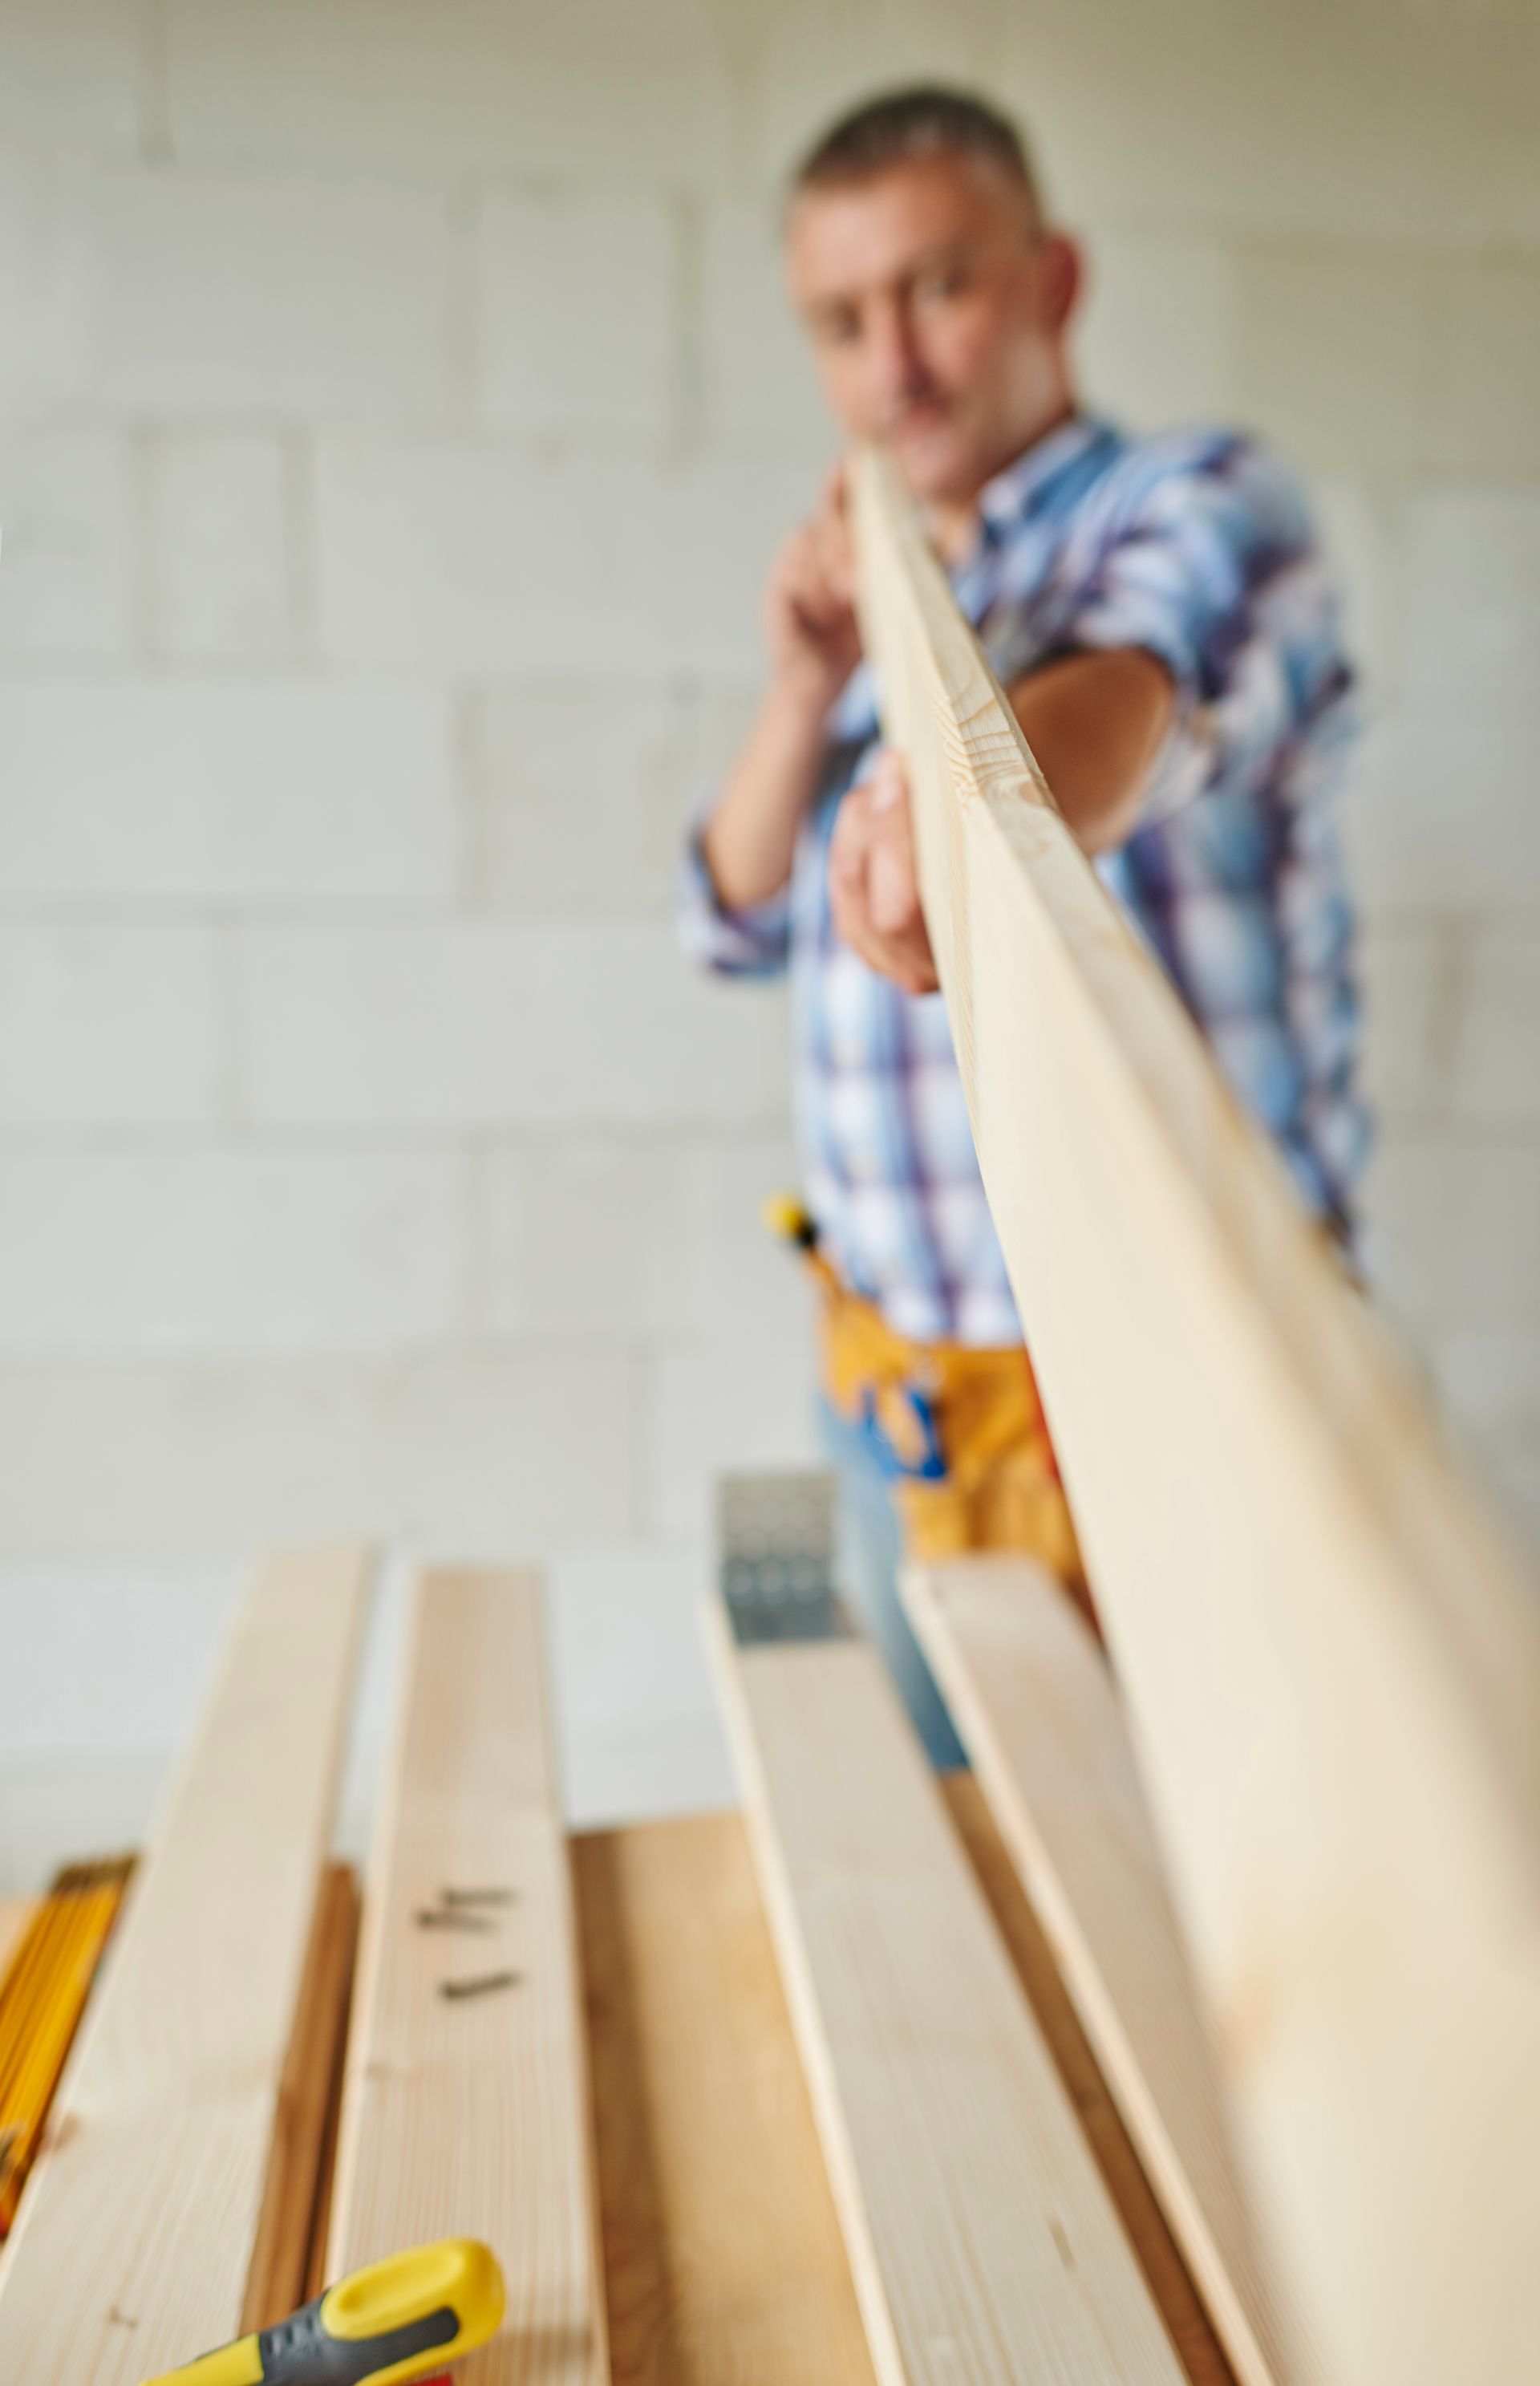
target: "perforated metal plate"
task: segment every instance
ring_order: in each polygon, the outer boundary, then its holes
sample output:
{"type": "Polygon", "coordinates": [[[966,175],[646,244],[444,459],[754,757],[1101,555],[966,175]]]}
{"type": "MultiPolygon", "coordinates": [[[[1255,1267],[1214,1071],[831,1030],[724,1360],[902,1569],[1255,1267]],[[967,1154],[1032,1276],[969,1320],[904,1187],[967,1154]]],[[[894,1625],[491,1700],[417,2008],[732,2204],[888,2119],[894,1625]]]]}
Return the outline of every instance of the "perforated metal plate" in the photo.
{"type": "Polygon", "coordinates": [[[723,1476],[719,1492],[720,1584],[738,1644],[852,1637],[854,1628],[833,1584],[835,1481],[831,1474],[789,1472],[723,1476]]]}

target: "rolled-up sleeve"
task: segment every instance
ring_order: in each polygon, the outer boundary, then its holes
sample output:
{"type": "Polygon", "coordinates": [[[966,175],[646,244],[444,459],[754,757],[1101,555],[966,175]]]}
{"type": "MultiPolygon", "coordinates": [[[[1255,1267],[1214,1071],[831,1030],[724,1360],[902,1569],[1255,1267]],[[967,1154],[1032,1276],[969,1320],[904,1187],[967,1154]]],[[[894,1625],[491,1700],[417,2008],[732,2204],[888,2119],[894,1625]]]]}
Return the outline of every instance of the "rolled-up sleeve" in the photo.
{"type": "Polygon", "coordinates": [[[788,889],[760,904],[735,910],[721,902],[705,857],[699,824],[689,836],[676,883],[675,920],[680,944],[687,959],[703,969],[720,975],[751,978],[771,977],[787,968],[790,950],[790,901],[788,889]]]}
{"type": "Polygon", "coordinates": [[[1292,722],[1321,694],[1294,685],[1290,660],[1304,647],[1336,663],[1340,655],[1335,598],[1321,562],[1303,492],[1294,475],[1273,456],[1245,438],[1232,438],[1151,472],[1113,522],[1056,641],[1059,652],[1133,647],[1151,653],[1170,671],[1176,698],[1171,727],[1146,781],[1141,821],[1167,819],[1198,794],[1246,770],[1288,737],[1292,722]]]}

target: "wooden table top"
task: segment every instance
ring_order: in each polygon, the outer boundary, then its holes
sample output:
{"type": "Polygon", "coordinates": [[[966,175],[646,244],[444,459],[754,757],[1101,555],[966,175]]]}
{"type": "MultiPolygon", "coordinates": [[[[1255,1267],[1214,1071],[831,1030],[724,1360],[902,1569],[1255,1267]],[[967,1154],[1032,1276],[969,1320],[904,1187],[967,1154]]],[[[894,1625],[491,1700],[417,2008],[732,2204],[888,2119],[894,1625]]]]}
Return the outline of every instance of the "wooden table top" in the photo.
{"type": "MultiPolygon", "coordinates": [[[[741,1816],[732,1814],[581,1835],[572,1842],[592,2066],[614,2386],[875,2386],[874,2377],[741,1816]]],[[[944,1782],[948,1802],[1192,2385],[1233,2386],[1233,2378],[1154,2202],[973,1777],[958,1774],[944,1782]]]]}
{"type": "MultiPolygon", "coordinates": [[[[742,1817],[732,1813],[578,1835],[572,1846],[589,2037],[614,2386],[876,2386],[742,1817]]],[[[1233,2380],[1140,2169],[973,1777],[945,1777],[946,1799],[1192,2385],[1233,2386],[1233,2380]]],[[[0,1954],[26,1917],[31,1900],[0,1900],[0,1954]]]]}

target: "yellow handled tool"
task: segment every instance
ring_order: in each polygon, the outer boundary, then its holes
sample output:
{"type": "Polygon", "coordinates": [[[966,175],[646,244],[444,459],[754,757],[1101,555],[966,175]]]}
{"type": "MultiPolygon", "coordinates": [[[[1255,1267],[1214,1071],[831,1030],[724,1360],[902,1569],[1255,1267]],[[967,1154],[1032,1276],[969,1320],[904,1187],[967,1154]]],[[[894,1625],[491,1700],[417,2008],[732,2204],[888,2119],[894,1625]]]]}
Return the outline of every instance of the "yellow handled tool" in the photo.
{"type": "Polygon", "coordinates": [[[471,2240],[445,2240],[390,2257],[341,2279],[291,2318],[147,2382],[145,2386],[397,2386],[426,2378],[493,2337],[505,2311],[505,2285],[497,2261],[485,2245],[471,2240]]]}

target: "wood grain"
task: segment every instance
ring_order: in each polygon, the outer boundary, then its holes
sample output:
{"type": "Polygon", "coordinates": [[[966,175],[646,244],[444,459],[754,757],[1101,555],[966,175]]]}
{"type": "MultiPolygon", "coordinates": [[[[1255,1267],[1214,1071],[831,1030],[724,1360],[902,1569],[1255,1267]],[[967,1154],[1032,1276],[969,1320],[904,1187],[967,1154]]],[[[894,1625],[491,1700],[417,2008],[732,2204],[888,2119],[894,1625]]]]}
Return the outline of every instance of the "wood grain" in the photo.
{"type": "Polygon", "coordinates": [[[415,1589],[398,1736],[384,1787],[367,1888],[355,2013],[346,2068],[328,2266],[332,2277],[417,2242],[457,2234],[484,2239],[504,2265],[508,2312],[497,2338],[456,2368],[465,2386],[601,2386],[608,2376],[572,1895],[545,1693],[539,1580],[532,1573],[431,1572],[415,1589]],[[462,1928],[419,1918],[442,1909],[446,1891],[477,1897],[462,1928]]]}
{"type": "Polygon", "coordinates": [[[964,2377],[981,2386],[1084,2386],[1179,2379],[1175,2356],[978,1886],[960,1853],[937,1788],[875,1653],[860,1640],[736,1649],[721,1609],[713,1606],[711,1636],[762,1885],[875,2367],[884,2386],[940,2386],[964,2377]]]}
{"type": "Polygon", "coordinates": [[[1071,2101],[1077,2118],[1192,2386],[1234,2386],[1234,2374],[1196,2289],[1096,2059],[1048,1943],[974,1774],[959,1769],[938,1777],[937,1785],[1071,2101]]]}
{"type": "Polygon", "coordinates": [[[865,642],[883,688],[888,734],[908,759],[923,899],[958,1051],[984,1181],[1137,1742],[1195,1969],[1209,2008],[1266,2242],[1339,2385],[1445,2386],[1454,2376],[1540,2377],[1540,1604],[1362,1300],[1325,1257],[1275,1158],[1227,1092],[1177,998],[1080,855],[890,471],[870,456],[854,472],[865,642]]]}
{"type": "Polygon", "coordinates": [[[330,2173],[359,1919],[359,1886],[351,1866],[330,1865],[320,1884],[269,2150],[264,2201],[241,2322],[242,2333],[260,2330],[286,2318],[310,2298],[311,2256],[320,2208],[330,2205],[330,2173]]]}
{"type": "MultiPolygon", "coordinates": [[[[742,1817],[735,1813],[582,1835],[573,1844],[592,2065],[614,2386],[872,2386],[871,2366],[742,1817]]],[[[1233,2386],[1232,2374],[1156,2203],[976,1781],[960,1772],[937,1784],[1192,2386],[1233,2386]]]]}
{"type": "Polygon", "coordinates": [[[741,1818],[733,1814],[580,1837],[573,1844],[592,2063],[614,2386],[873,2386],[870,2357],[741,1818]]]}
{"type": "Polygon", "coordinates": [[[187,2360],[236,2333],[261,2213],[267,2164],[326,1843],[368,1563],[362,1552],[344,1549],[275,1558],[260,1574],[166,1813],[137,1873],[23,2202],[0,2286],[0,2378],[46,2386],[127,2386],[187,2360]]]}
{"type": "Polygon", "coordinates": [[[338,1868],[345,1876],[345,1923],[339,1923],[345,1946],[345,1978],[323,2110],[316,2190],[310,2218],[310,2237],[304,2275],[303,2302],[314,2301],[329,2281],[326,2267],[340,2129],[342,2095],[361,1919],[361,1894],[357,1878],[350,1868],[338,1868]]]}
{"type": "Polygon", "coordinates": [[[1281,2386],[1316,2374],[1302,2357],[1290,2359],[1237,2163],[1226,2100],[1175,1916],[1117,1693],[1102,1650],[1061,1585],[1032,1561],[1001,1555],[911,1567],[903,1580],[904,1601],[1032,1901],[1122,2116],[1246,2386],[1281,2386]]]}

